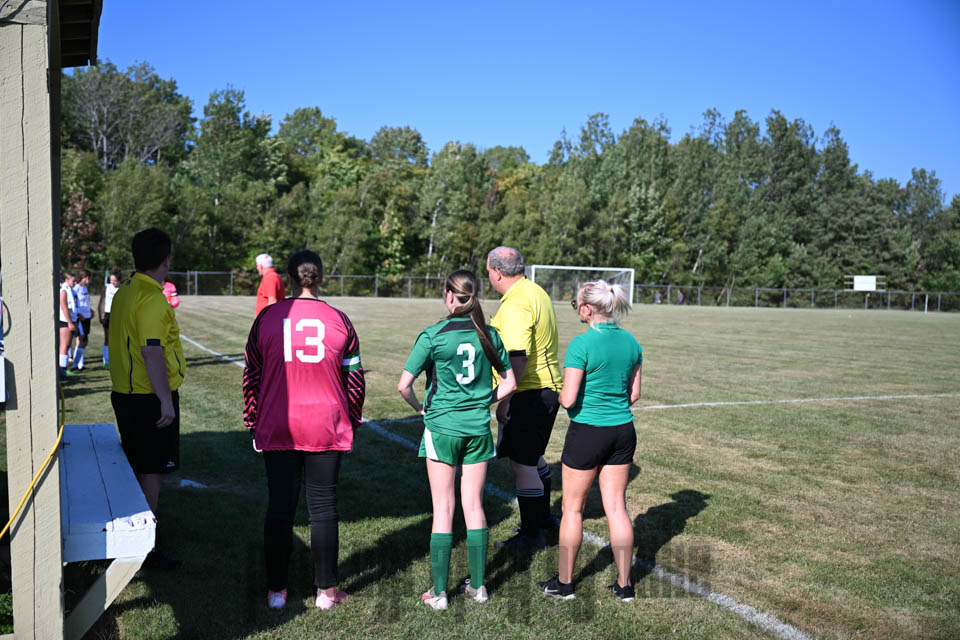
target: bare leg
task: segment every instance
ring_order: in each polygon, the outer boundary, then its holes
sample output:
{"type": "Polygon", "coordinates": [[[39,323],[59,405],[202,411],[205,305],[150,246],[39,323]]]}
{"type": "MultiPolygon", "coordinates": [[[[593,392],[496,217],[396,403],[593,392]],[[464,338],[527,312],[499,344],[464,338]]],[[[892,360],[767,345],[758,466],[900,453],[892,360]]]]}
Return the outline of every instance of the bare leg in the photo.
{"type": "Polygon", "coordinates": [[[563,463],[562,468],[563,489],[562,494],[562,517],[559,535],[559,581],[567,584],[571,583],[576,560],[582,541],[582,512],[588,492],[597,473],[597,469],[583,470],[572,469],[563,463]]]}
{"type": "Polygon", "coordinates": [[[164,478],[164,474],[138,474],[137,478],[146,499],[147,503],[154,515],[157,513],[159,494],[164,478]]]}
{"type": "Polygon", "coordinates": [[[466,529],[480,529],[488,527],[483,508],[483,492],[487,466],[487,461],[475,464],[463,465],[461,483],[461,500],[466,529]]]}
{"type": "Polygon", "coordinates": [[[630,571],[632,564],[634,535],[633,526],[626,509],[625,500],[625,489],[628,480],[629,464],[601,466],[599,474],[599,484],[604,509],[608,522],[611,546],[618,571],[618,584],[622,587],[630,585],[630,571]]]}
{"type": "Polygon", "coordinates": [[[427,458],[427,468],[433,506],[433,516],[432,533],[451,533],[455,506],[455,483],[456,467],[427,458]]]}

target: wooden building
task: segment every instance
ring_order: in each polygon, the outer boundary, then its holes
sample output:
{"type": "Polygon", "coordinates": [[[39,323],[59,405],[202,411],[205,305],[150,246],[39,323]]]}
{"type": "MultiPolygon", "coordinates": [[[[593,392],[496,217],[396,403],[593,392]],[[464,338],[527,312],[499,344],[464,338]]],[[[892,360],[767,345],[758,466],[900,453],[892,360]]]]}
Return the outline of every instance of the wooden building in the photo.
{"type": "MultiPolygon", "coordinates": [[[[12,513],[56,441],[58,429],[56,328],[59,279],[60,160],[60,69],[95,63],[102,0],[0,0],[0,256],[3,273],[3,297],[11,318],[6,342],[7,388],[6,416],[9,498],[12,513]]],[[[11,546],[15,638],[63,638],[65,633],[62,560],[60,486],[58,462],[55,456],[11,529],[11,546]]]]}

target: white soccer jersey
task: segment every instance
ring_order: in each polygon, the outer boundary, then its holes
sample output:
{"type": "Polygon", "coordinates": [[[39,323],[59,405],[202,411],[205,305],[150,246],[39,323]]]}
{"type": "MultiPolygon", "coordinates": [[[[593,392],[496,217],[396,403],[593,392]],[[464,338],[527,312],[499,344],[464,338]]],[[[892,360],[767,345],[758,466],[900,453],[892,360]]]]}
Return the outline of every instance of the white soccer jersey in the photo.
{"type": "Polygon", "coordinates": [[[61,286],[60,290],[66,292],[66,299],[68,310],[70,315],[69,319],[65,317],[62,310],[62,306],[58,305],[60,322],[77,321],[77,303],[76,296],[72,288],[64,282],[61,286]]]}
{"type": "Polygon", "coordinates": [[[110,313],[113,299],[119,288],[118,286],[115,286],[111,283],[107,283],[105,288],[104,313],[110,313]]]}

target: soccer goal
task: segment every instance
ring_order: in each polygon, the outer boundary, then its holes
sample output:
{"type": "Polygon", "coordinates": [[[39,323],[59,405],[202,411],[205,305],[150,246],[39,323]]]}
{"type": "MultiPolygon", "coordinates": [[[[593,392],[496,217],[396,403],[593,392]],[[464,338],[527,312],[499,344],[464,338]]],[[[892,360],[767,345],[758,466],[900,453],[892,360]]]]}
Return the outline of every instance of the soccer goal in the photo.
{"type": "Polygon", "coordinates": [[[582,283],[602,279],[612,284],[616,283],[624,287],[632,307],[634,300],[634,269],[617,267],[596,267],[549,265],[530,265],[526,267],[526,276],[541,286],[550,296],[555,301],[564,300],[571,301],[582,283]]]}

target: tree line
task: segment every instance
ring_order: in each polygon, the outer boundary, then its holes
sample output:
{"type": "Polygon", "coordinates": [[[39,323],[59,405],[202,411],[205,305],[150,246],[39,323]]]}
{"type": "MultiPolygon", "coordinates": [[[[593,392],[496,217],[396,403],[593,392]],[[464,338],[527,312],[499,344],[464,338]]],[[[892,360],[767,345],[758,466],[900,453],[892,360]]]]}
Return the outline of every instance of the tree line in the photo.
{"type": "Polygon", "coordinates": [[[905,186],[892,179],[877,179],[851,162],[848,147],[835,126],[818,136],[807,123],[773,110],[761,124],[739,110],[728,122],[717,110],[706,110],[702,122],[673,144],[667,121],[638,119],[617,135],[604,113],[590,115],[575,137],[562,132],[545,164],[535,164],[521,146],[481,148],[455,140],[432,152],[415,128],[383,126],[367,141],[338,130],[336,121],[316,107],[299,108],[284,116],[274,134],[270,117],[248,113],[243,92],[232,87],[212,92],[200,118],[192,118],[192,102],[143,62],[123,71],[108,62],[63,76],[61,257],[64,265],[100,269],[132,264],[129,241],[135,231],[154,224],[169,231],[174,241],[173,269],[253,270],[255,255],[265,252],[281,257],[306,246],[320,253],[329,274],[440,275],[462,266],[482,271],[487,250],[502,243],[520,248],[529,263],[634,267],[637,282],[670,282],[683,285],[838,288],[847,274],[885,274],[889,289],[960,291],[960,195],[947,206],[935,170],[915,169],[905,186]]]}

